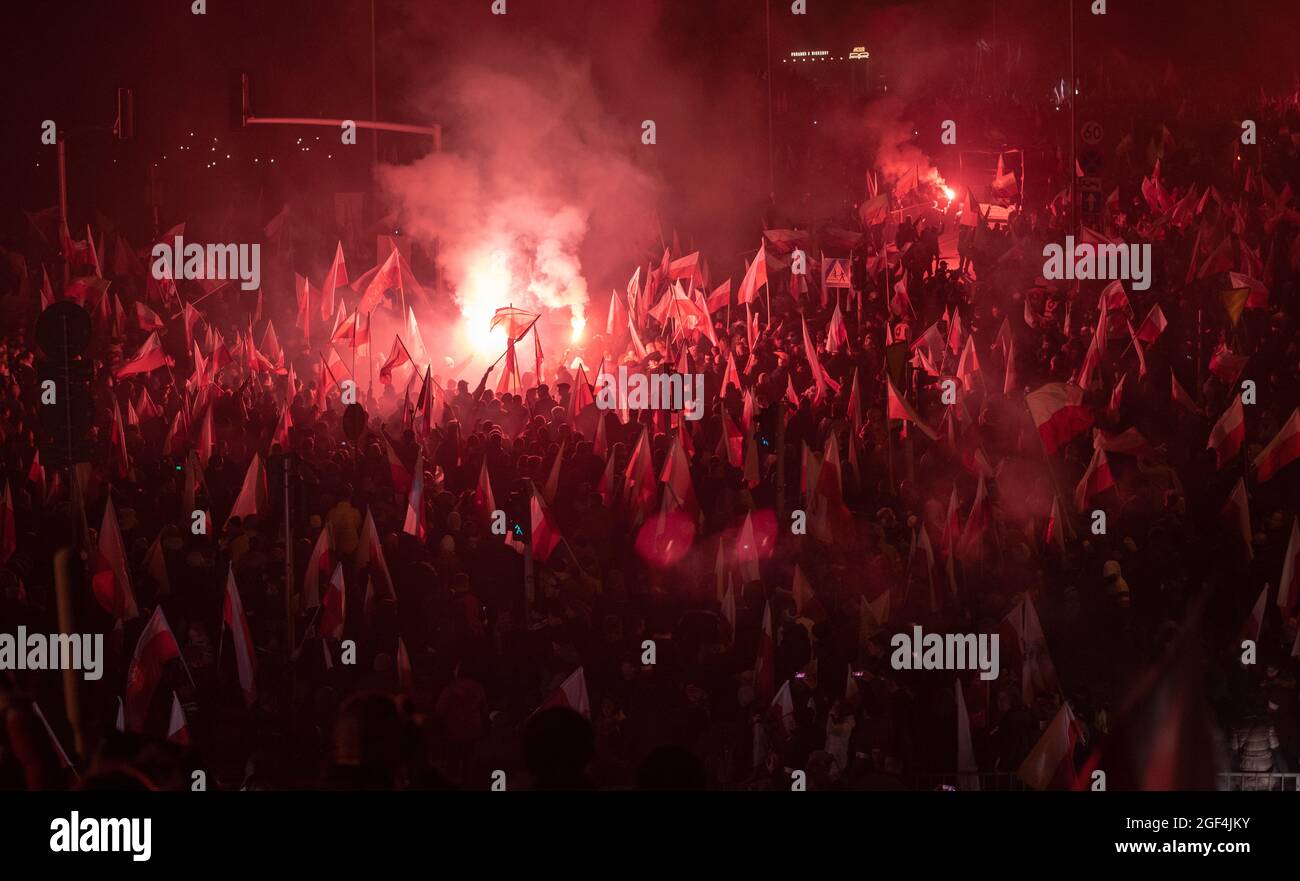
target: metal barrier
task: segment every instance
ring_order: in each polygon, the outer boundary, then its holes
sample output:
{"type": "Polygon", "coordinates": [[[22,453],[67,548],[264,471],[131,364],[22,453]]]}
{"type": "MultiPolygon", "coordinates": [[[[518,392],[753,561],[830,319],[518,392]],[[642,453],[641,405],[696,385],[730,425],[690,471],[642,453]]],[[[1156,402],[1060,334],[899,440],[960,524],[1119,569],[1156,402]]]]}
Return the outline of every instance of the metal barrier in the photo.
{"type": "MultiPolygon", "coordinates": [[[[936,790],[947,787],[957,790],[974,790],[970,779],[975,777],[979,791],[1025,791],[1030,789],[1012,772],[983,772],[972,774],[953,773],[912,775],[911,785],[914,790],[936,790]]],[[[1300,773],[1275,773],[1230,772],[1217,774],[1217,790],[1222,791],[1300,791],[1300,773]]]]}

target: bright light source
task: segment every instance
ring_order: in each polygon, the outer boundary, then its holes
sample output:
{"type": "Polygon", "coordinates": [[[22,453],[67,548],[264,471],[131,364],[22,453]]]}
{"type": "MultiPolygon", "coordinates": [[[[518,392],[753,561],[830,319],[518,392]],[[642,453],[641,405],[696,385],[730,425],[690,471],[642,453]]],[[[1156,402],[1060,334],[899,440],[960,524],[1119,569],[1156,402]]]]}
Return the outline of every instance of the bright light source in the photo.
{"type": "Polygon", "coordinates": [[[955,199],[956,195],[955,191],[952,188],[944,186],[943,191],[945,196],[950,202],[955,199]]]}

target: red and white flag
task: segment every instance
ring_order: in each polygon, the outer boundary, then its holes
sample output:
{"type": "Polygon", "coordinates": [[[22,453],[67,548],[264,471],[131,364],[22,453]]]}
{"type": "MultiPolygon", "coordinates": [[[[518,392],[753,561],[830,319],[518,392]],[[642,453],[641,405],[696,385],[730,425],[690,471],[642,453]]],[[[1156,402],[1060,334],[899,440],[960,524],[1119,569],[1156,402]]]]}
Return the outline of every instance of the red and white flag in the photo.
{"type": "Polygon", "coordinates": [[[1035,745],[1020,765],[1017,775],[1026,785],[1036,790],[1070,790],[1074,788],[1077,774],[1074,759],[1075,750],[1080,738],[1080,725],[1067,702],[1063,702],[1055,716],[1035,745]]]}
{"type": "Polygon", "coordinates": [[[17,550],[17,539],[15,509],[10,484],[6,479],[3,496],[0,500],[0,565],[7,564],[17,550]]]}
{"type": "Polygon", "coordinates": [[[1178,381],[1171,367],[1171,399],[1174,403],[1190,412],[1201,414],[1201,409],[1178,381]]]}
{"type": "Polygon", "coordinates": [[[322,321],[328,321],[335,312],[335,294],[337,287],[347,285],[349,280],[343,253],[339,242],[330,268],[323,282],[321,290],[320,317],[322,321]]]}
{"type": "Polygon", "coordinates": [[[564,679],[557,689],[551,692],[543,702],[540,708],[561,707],[567,707],[579,713],[585,718],[591,719],[591,711],[584,671],[581,665],[564,679]]]}
{"type": "Polygon", "coordinates": [[[1254,559],[1253,546],[1253,533],[1251,525],[1249,506],[1249,499],[1244,479],[1239,477],[1224,506],[1220,513],[1222,520],[1229,525],[1235,525],[1240,533],[1246,557],[1249,561],[1254,559]]]}
{"type": "Polygon", "coordinates": [[[171,360],[165,353],[157,331],[153,331],[133,356],[117,368],[114,372],[114,376],[119,379],[138,374],[148,373],[156,369],[167,366],[171,360]]]}
{"type": "Polygon", "coordinates": [[[1290,614],[1300,605],[1300,516],[1294,516],[1287,547],[1284,555],[1277,601],[1278,606],[1290,614]]]}
{"type": "Polygon", "coordinates": [[[331,530],[326,524],[318,536],[309,559],[304,577],[303,592],[303,608],[314,608],[320,604],[320,582],[331,570],[336,563],[331,530]]]}
{"type": "Polygon", "coordinates": [[[891,378],[886,375],[887,389],[887,414],[889,419],[896,419],[908,422],[913,422],[930,440],[938,440],[938,434],[923,421],[915,409],[910,405],[893,384],[891,378]]]}
{"type": "Polygon", "coordinates": [[[246,472],[242,487],[226,522],[227,526],[231,519],[237,516],[243,518],[259,513],[266,506],[267,492],[266,476],[260,455],[255,452],[246,472]]]}
{"type": "Polygon", "coordinates": [[[1235,457],[1240,450],[1245,439],[1244,410],[1242,399],[1239,394],[1212,428],[1206,448],[1215,451],[1217,469],[1222,470],[1225,465],[1235,457]]]}
{"type": "Polygon", "coordinates": [[[113,502],[110,495],[106,505],[98,538],[98,546],[92,573],[92,588],[97,600],[103,608],[119,620],[129,620],[139,615],[130,580],[126,552],[113,502]]]}
{"type": "Polygon", "coordinates": [[[411,693],[413,686],[413,675],[410,657],[403,639],[399,635],[397,639],[396,652],[396,668],[399,690],[405,693],[411,693]]]}
{"type": "Polygon", "coordinates": [[[767,266],[765,252],[765,243],[761,243],[754,261],[749,266],[738,290],[737,297],[737,302],[741,304],[753,302],[757,295],[758,290],[767,283],[767,266]]]}
{"type": "Polygon", "coordinates": [[[956,707],[956,721],[958,788],[967,791],[980,791],[978,770],[973,747],[968,710],[960,679],[955,679],[954,684],[956,707]]]}
{"type": "Polygon", "coordinates": [[[1091,500],[1100,493],[1115,486],[1115,480],[1105,451],[1100,447],[1095,447],[1092,458],[1083,476],[1077,485],[1075,493],[1076,510],[1080,512],[1086,511],[1091,500]]]}
{"type": "Polygon", "coordinates": [[[1279,471],[1300,457],[1300,408],[1296,408],[1281,429],[1254,461],[1258,481],[1262,483],[1268,481],[1279,471]]]}
{"type": "Polygon", "coordinates": [[[1258,646],[1267,609],[1267,604],[1269,585],[1265,584],[1253,607],[1250,615],[1243,625],[1240,637],[1242,641],[1251,640],[1258,646]]]}
{"type": "Polygon", "coordinates": [[[128,730],[141,731],[149,710],[149,706],[167,663],[181,657],[179,646],[168,624],[161,606],[155,608],[153,614],[138,641],[128,668],[125,698],[126,722],[128,730]]]}
{"type": "Polygon", "coordinates": [[[336,565],[323,597],[318,631],[321,636],[338,640],[342,638],[346,612],[346,592],[341,562],[336,565]]]}
{"type": "Polygon", "coordinates": [[[424,534],[424,509],[423,500],[424,478],[423,450],[421,447],[417,454],[415,469],[407,496],[407,506],[403,528],[403,532],[423,540],[424,534]]]}
{"type": "Polygon", "coordinates": [[[1156,340],[1167,326],[1167,320],[1159,304],[1154,304],[1136,331],[1135,338],[1140,341],[1149,345],[1156,340]]]}
{"type": "Polygon", "coordinates": [[[770,601],[765,603],[754,672],[754,686],[758,700],[766,702],[775,690],[775,663],[774,652],[775,646],[770,601]]]}
{"type": "Polygon", "coordinates": [[[167,741],[183,746],[189,746],[191,741],[186,718],[178,697],[174,691],[170,714],[167,737],[167,741]]]}
{"type": "Polygon", "coordinates": [[[1083,389],[1078,386],[1061,383],[1048,383],[1026,395],[1025,400],[1043,443],[1046,453],[1050,456],[1093,424],[1092,412],[1083,404],[1083,389]]]}
{"type": "Polygon", "coordinates": [[[535,485],[533,485],[530,507],[532,553],[535,560],[542,562],[547,561],[562,539],[560,532],[535,485]]]}
{"type": "Polygon", "coordinates": [[[223,628],[228,629],[231,634],[238,678],[246,706],[252,707],[256,700],[255,661],[255,651],[246,615],[244,611],[235,578],[232,563],[229,568],[223,607],[223,628]]]}

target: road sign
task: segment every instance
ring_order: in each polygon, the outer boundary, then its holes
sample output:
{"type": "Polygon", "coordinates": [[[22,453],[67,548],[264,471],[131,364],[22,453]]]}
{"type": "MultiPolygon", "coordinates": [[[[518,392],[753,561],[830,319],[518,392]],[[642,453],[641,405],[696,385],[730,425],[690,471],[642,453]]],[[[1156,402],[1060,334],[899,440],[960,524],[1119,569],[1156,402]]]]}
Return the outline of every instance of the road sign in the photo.
{"type": "Polygon", "coordinates": [[[846,289],[851,288],[851,277],[849,260],[845,258],[823,258],[823,288],[835,288],[846,289]]]}
{"type": "Polygon", "coordinates": [[[1104,130],[1101,124],[1095,121],[1087,121],[1083,125],[1080,131],[1080,138],[1085,145],[1092,146],[1096,146],[1102,142],[1104,134],[1104,130]]]}
{"type": "Polygon", "coordinates": [[[1079,164],[1084,174],[1088,176],[1095,176],[1100,174],[1104,166],[1104,157],[1099,150],[1090,148],[1080,151],[1078,158],[1079,164]]]}
{"type": "Polygon", "coordinates": [[[1102,192],[1103,188],[1101,177],[1091,176],[1084,176],[1077,179],[1077,187],[1080,192],[1102,192]]]}

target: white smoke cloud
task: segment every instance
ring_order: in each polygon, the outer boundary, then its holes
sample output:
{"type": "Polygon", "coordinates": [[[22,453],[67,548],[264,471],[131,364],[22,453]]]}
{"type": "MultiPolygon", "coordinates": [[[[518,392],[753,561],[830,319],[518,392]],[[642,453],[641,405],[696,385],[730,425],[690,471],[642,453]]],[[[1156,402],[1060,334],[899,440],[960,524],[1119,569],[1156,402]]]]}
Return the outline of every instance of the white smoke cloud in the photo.
{"type": "Polygon", "coordinates": [[[445,153],[428,155],[410,165],[381,167],[379,177],[388,197],[398,209],[404,230],[417,239],[437,243],[438,259],[467,323],[471,342],[486,349],[487,322],[495,308],[509,304],[533,309],[565,311],[575,326],[584,321],[589,291],[579,254],[594,213],[605,223],[629,219],[652,203],[657,189],[652,177],[633,163],[633,151],[640,146],[639,129],[615,123],[601,105],[586,67],[551,51],[533,49],[511,73],[473,65],[455,68],[437,84],[435,118],[445,120],[445,153]]]}

